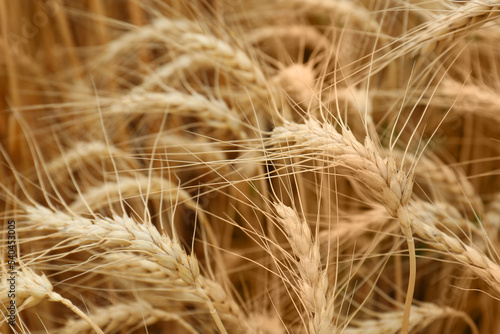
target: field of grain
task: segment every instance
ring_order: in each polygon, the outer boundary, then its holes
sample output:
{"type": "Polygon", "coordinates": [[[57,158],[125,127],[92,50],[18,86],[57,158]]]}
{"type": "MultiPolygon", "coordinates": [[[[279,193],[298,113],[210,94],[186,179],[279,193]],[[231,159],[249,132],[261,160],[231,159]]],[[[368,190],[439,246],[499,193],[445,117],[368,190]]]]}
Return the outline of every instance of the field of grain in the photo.
{"type": "Polygon", "coordinates": [[[83,0],[0,0],[0,268],[0,333],[198,333],[323,334],[448,333],[491,334],[500,331],[500,27],[499,1],[407,0],[83,0]]]}

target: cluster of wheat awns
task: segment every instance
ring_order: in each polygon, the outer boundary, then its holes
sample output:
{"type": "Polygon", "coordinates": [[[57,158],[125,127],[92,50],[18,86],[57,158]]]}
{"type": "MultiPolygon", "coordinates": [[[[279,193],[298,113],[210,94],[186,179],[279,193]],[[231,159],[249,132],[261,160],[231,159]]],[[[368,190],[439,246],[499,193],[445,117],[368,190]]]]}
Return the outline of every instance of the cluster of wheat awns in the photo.
{"type": "Polygon", "coordinates": [[[2,333],[415,333],[492,333],[500,327],[500,204],[499,179],[500,75],[499,1],[328,0],[174,1],[165,0],[83,1],[38,0],[0,1],[0,95],[0,178],[2,215],[0,300],[2,333]],[[7,220],[16,220],[16,326],[8,325],[7,220]]]}

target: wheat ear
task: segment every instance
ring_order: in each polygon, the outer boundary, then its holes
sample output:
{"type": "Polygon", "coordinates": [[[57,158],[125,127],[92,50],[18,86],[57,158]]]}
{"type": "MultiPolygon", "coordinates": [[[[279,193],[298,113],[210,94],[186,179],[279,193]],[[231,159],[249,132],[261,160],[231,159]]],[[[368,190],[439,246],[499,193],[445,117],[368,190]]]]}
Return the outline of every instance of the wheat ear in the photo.
{"type": "Polygon", "coordinates": [[[107,44],[105,49],[102,53],[102,55],[97,58],[94,65],[96,68],[102,66],[115,62],[121,57],[130,52],[130,48],[139,45],[142,47],[150,42],[159,41],[168,42],[169,38],[167,37],[177,36],[180,34],[188,32],[202,32],[201,28],[191,21],[187,20],[174,20],[166,18],[160,18],[151,22],[151,24],[139,27],[134,27],[134,30],[124,34],[123,35],[107,44]]]}
{"type": "MultiPolygon", "coordinates": [[[[486,23],[495,19],[500,15],[500,6],[498,1],[492,0],[480,1],[482,2],[468,1],[465,5],[458,7],[446,12],[413,30],[405,35],[401,39],[401,44],[396,46],[391,50],[385,52],[386,48],[380,49],[384,54],[356,72],[358,74],[368,74],[373,75],[392,65],[398,59],[410,53],[419,57],[414,68],[419,69],[422,63],[429,58],[428,55],[433,52],[439,53],[446,47],[451,47],[456,41],[478,29],[486,23]]],[[[354,61],[350,66],[359,63],[359,61],[354,61]]],[[[326,2],[323,0],[317,0],[320,2],[326,2]]],[[[341,71],[346,72],[345,68],[341,71]]]]}
{"type": "Polygon", "coordinates": [[[296,264],[299,270],[300,280],[298,290],[299,288],[301,298],[306,308],[312,316],[312,320],[309,325],[310,331],[316,333],[332,333],[335,329],[333,318],[334,312],[333,294],[328,288],[328,279],[326,271],[322,269],[319,243],[313,240],[309,225],[299,217],[296,211],[280,202],[274,205],[277,214],[278,220],[285,232],[294,254],[298,259],[296,264]]]}
{"type": "MultiPolygon", "coordinates": [[[[107,182],[103,185],[97,186],[89,189],[80,195],[70,206],[71,210],[78,212],[95,211],[106,206],[128,199],[139,198],[144,198],[147,190],[150,197],[159,197],[164,200],[177,201],[182,204],[195,211],[200,209],[189,194],[177,185],[166,179],[156,176],[148,177],[137,173],[136,178],[128,177],[120,177],[118,182],[107,182]]],[[[204,212],[199,212],[198,217],[209,230],[210,226],[204,212]]]]}
{"type": "Polygon", "coordinates": [[[496,18],[500,13],[500,4],[495,0],[487,0],[479,2],[471,1],[444,14],[425,25],[423,29],[416,30],[411,38],[410,49],[414,49],[419,51],[421,57],[424,58],[431,52],[439,48],[443,48],[445,45],[457,40],[460,37],[469,34],[483,25],[487,22],[496,18]]]}
{"type": "MultiPolygon", "coordinates": [[[[118,304],[94,309],[91,319],[107,333],[122,331],[130,327],[141,325],[148,326],[160,321],[174,321],[180,325],[187,333],[197,334],[199,332],[178,315],[160,310],[153,307],[145,301],[140,301],[135,303],[125,304],[118,304]]],[[[75,334],[88,333],[91,331],[91,327],[85,322],[81,320],[73,320],[68,322],[65,326],[57,331],[59,333],[75,334]]]]}
{"type": "Polygon", "coordinates": [[[233,133],[241,138],[246,138],[246,134],[240,127],[242,123],[240,116],[223,101],[214,98],[210,99],[200,94],[195,93],[189,94],[178,91],[170,91],[161,93],[151,92],[131,93],[115,99],[107,99],[102,102],[102,107],[106,116],[127,115],[160,115],[169,114],[181,116],[193,116],[203,120],[206,124],[215,128],[229,129],[233,133]]]}
{"type": "Polygon", "coordinates": [[[141,84],[132,88],[132,93],[138,94],[142,91],[153,91],[156,89],[161,89],[167,82],[169,86],[175,86],[172,82],[175,82],[174,77],[177,76],[181,77],[186,73],[196,73],[197,70],[206,68],[210,68],[217,65],[212,59],[206,56],[197,54],[182,54],[171,61],[159,67],[152,73],[144,78],[141,84]]]}
{"type": "Polygon", "coordinates": [[[499,232],[500,230],[500,193],[496,193],[488,204],[486,212],[484,219],[485,227],[489,233],[493,241],[498,241],[500,238],[499,232]]]}
{"type": "Polygon", "coordinates": [[[436,227],[443,227],[456,234],[472,232],[476,236],[483,238],[486,236],[483,229],[462,216],[456,208],[450,204],[445,202],[434,202],[432,203],[420,200],[414,200],[410,205],[410,209],[412,216],[418,218],[423,221],[436,227]]]}
{"type": "Polygon", "coordinates": [[[221,40],[202,34],[191,34],[186,36],[187,44],[179,45],[178,55],[170,62],[160,67],[153,73],[144,79],[141,85],[135,87],[132,92],[139,92],[142,90],[151,90],[162,86],[162,82],[169,82],[174,75],[184,74],[187,72],[195,73],[198,69],[214,68],[218,70],[223,70],[230,74],[244,83],[251,85],[253,90],[259,91],[261,95],[268,92],[266,81],[263,73],[247,55],[240,50],[221,40]]]}
{"type": "MultiPolygon", "coordinates": [[[[313,119],[309,119],[303,124],[287,122],[282,126],[273,129],[272,140],[275,144],[282,144],[286,148],[291,143],[296,143],[290,149],[294,154],[303,151],[311,151],[329,156],[334,164],[344,166],[365,185],[375,199],[385,206],[389,214],[394,217],[398,217],[398,210],[407,206],[411,196],[413,183],[411,176],[402,171],[397,169],[395,158],[383,158],[377,151],[372,141],[367,137],[364,144],[357,141],[352,132],[345,128],[340,133],[330,124],[326,122],[322,124],[313,119]]],[[[402,232],[411,232],[406,225],[402,232]]]]}
{"type": "MultiPolygon", "coordinates": [[[[302,12],[307,12],[316,11],[332,15],[336,17],[340,17],[350,24],[354,24],[371,32],[375,35],[379,35],[381,30],[379,23],[375,20],[373,18],[369,11],[365,7],[360,6],[353,2],[341,0],[342,1],[314,0],[280,0],[280,4],[287,8],[293,7],[302,12]]],[[[380,38],[384,38],[382,35],[380,38]]]]}
{"type": "MultiPolygon", "coordinates": [[[[104,64],[109,63],[129,51],[130,45],[138,44],[142,45],[146,42],[158,40],[164,42],[169,47],[171,47],[175,56],[195,54],[202,55],[216,65],[225,67],[232,72],[237,72],[237,77],[242,78],[246,82],[252,84],[254,90],[258,90],[260,95],[266,96],[268,91],[266,80],[262,71],[250,57],[244,52],[238,48],[227,42],[202,31],[195,23],[187,20],[173,20],[164,18],[153,21],[150,25],[141,27],[136,30],[123,35],[123,36],[109,44],[102,57],[98,60],[98,64],[104,64]],[[212,61],[217,58],[217,63],[212,61]]],[[[189,55],[185,59],[189,61],[189,55]]]]}
{"type": "MultiPolygon", "coordinates": [[[[75,268],[82,272],[91,271],[97,274],[105,275],[112,278],[117,287],[123,291],[131,291],[131,284],[133,280],[134,287],[140,289],[142,301],[149,303],[157,309],[161,309],[171,314],[178,314],[179,305],[189,304],[191,301],[200,302],[200,295],[192,289],[192,285],[188,284],[172,271],[159,264],[138,254],[112,249],[114,251],[100,254],[93,261],[83,264],[79,263],[75,268]],[[166,291],[160,298],[157,291],[166,291]]],[[[255,324],[248,321],[240,308],[232,298],[226,294],[221,285],[200,275],[198,279],[201,287],[206,291],[213,303],[215,309],[225,324],[234,330],[247,333],[252,333],[259,328],[255,324]]]]}
{"type": "MultiPolygon", "coordinates": [[[[45,275],[46,274],[38,275],[28,268],[23,266],[21,270],[17,273],[16,280],[16,286],[15,290],[16,298],[24,299],[24,301],[19,308],[17,312],[35,306],[45,299],[54,302],[60,303],[64,305],[80,317],[97,333],[104,334],[104,332],[82,311],[69,300],[63,297],[59,294],[53,291],[53,286],[45,275]]],[[[3,305],[9,304],[9,300],[7,299],[9,288],[9,284],[7,281],[7,275],[5,275],[5,281],[0,286],[1,298],[0,300],[3,305]]]]}
{"type": "Polygon", "coordinates": [[[71,210],[77,213],[87,212],[89,210],[93,212],[105,207],[125,200],[139,198],[137,199],[144,200],[147,191],[148,198],[158,197],[162,200],[168,200],[174,203],[183,205],[197,213],[197,217],[199,221],[205,229],[209,239],[215,246],[217,243],[217,238],[209,221],[206,215],[187,192],[167,179],[155,176],[147,177],[137,173],[136,178],[126,177],[120,177],[118,182],[107,182],[103,185],[94,187],[89,189],[83,193],[73,202],[69,206],[71,210]]]}
{"type": "Polygon", "coordinates": [[[139,166],[133,158],[129,158],[130,155],[114,146],[109,146],[105,143],[101,141],[91,141],[89,142],[78,142],[69,150],[62,153],[62,155],[47,162],[44,166],[44,170],[49,177],[56,180],[60,175],[64,175],[67,169],[74,170],[86,163],[94,164],[100,166],[100,162],[103,157],[108,157],[111,155],[116,161],[123,162],[124,166],[138,170],[139,166]]]}
{"type": "Polygon", "coordinates": [[[426,243],[438,250],[442,251],[462,263],[467,264],[471,271],[480,277],[489,284],[496,293],[500,296],[500,266],[491,260],[482,252],[478,249],[470,246],[466,244],[459,239],[448,235],[437,228],[434,224],[430,224],[417,215],[413,215],[411,222],[414,233],[422,239],[426,243]]]}
{"type": "MultiPolygon", "coordinates": [[[[409,331],[414,332],[424,329],[438,319],[451,316],[463,318],[465,322],[469,325],[474,334],[479,334],[477,326],[467,314],[448,307],[440,307],[434,304],[428,303],[420,303],[422,304],[413,306],[412,315],[411,313],[410,320],[409,331]]],[[[383,313],[377,313],[377,319],[360,321],[354,320],[350,323],[356,326],[355,328],[351,327],[348,327],[341,333],[346,334],[378,334],[383,333],[388,334],[392,333],[396,334],[400,328],[400,324],[403,317],[403,312],[385,312],[383,313]]]]}
{"type": "MultiPolygon", "coordinates": [[[[191,287],[198,296],[206,305],[218,328],[221,333],[227,333],[220,316],[214,306],[214,295],[218,301],[225,298],[224,289],[216,282],[201,275],[198,262],[193,254],[187,255],[177,240],[160,234],[156,228],[149,222],[138,224],[132,219],[126,216],[120,217],[115,215],[113,219],[107,218],[101,218],[89,219],[50,210],[41,206],[26,206],[24,219],[38,228],[59,231],[78,244],[87,243],[104,246],[115,249],[125,249],[142,253],[151,261],[156,262],[170,271],[191,287]]],[[[242,326],[246,325],[242,321],[242,326]]]]}
{"type": "Polygon", "coordinates": [[[247,34],[246,38],[249,43],[256,45],[265,41],[269,40],[273,41],[278,40],[285,42],[283,43],[292,42],[299,44],[304,43],[304,46],[315,50],[327,51],[332,47],[332,45],[328,38],[313,27],[306,25],[288,25],[284,26],[271,26],[255,29],[247,34]]]}
{"type": "Polygon", "coordinates": [[[275,84],[276,87],[280,87],[284,90],[294,103],[300,105],[306,110],[317,104],[316,94],[314,90],[315,82],[315,76],[311,66],[299,64],[294,64],[281,70],[272,80],[275,84]]]}
{"type": "Polygon", "coordinates": [[[403,319],[402,333],[407,333],[410,311],[414,288],[416,271],[415,247],[411,229],[411,222],[408,205],[412,192],[413,181],[411,175],[397,169],[394,157],[384,158],[378,153],[374,144],[367,136],[364,145],[357,141],[353,134],[344,127],[341,135],[330,123],[321,124],[313,119],[309,119],[303,124],[286,122],[282,127],[277,127],[273,130],[272,139],[275,143],[288,146],[290,142],[294,142],[299,147],[292,147],[299,152],[305,150],[317,152],[331,158],[333,164],[344,166],[349,170],[351,174],[361,181],[375,199],[384,205],[390,215],[398,219],[401,229],[407,240],[410,257],[410,278],[405,305],[405,315],[403,319]]]}
{"type": "Polygon", "coordinates": [[[349,87],[347,88],[337,88],[330,94],[326,95],[321,104],[321,108],[318,110],[313,110],[315,114],[320,114],[321,118],[328,119],[329,117],[324,114],[324,110],[338,110],[338,118],[348,125],[351,132],[358,136],[362,136],[366,135],[366,130],[365,123],[366,123],[369,133],[374,135],[377,133],[375,127],[372,116],[373,108],[371,98],[365,89],[362,89],[354,87],[349,87]]]}

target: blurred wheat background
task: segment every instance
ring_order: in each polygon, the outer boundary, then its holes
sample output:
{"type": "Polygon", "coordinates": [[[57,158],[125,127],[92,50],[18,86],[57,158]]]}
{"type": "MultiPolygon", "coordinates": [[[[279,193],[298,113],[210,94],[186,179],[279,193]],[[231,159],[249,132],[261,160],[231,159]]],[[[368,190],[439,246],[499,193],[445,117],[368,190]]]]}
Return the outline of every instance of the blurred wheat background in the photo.
{"type": "Polygon", "coordinates": [[[135,0],[0,0],[0,194],[1,230],[0,333],[497,333],[500,329],[500,177],[500,52],[499,1],[407,0],[207,0],[203,1],[135,0]],[[16,325],[9,325],[8,220],[16,220],[16,325]]]}

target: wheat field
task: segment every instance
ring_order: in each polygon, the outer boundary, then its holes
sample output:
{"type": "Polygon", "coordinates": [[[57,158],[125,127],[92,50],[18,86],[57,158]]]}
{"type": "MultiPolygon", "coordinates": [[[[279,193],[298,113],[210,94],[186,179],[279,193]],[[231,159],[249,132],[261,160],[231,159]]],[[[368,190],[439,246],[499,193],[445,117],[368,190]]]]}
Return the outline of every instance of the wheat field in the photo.
{"type": "Polygon", "coordinates": [[[405,0],[83,0],[0,0],[0,146],[1,278],[0,285],[1,333],[322,333],[431,333],[500,333],[500,125],[500,1],[405,0]]]}

